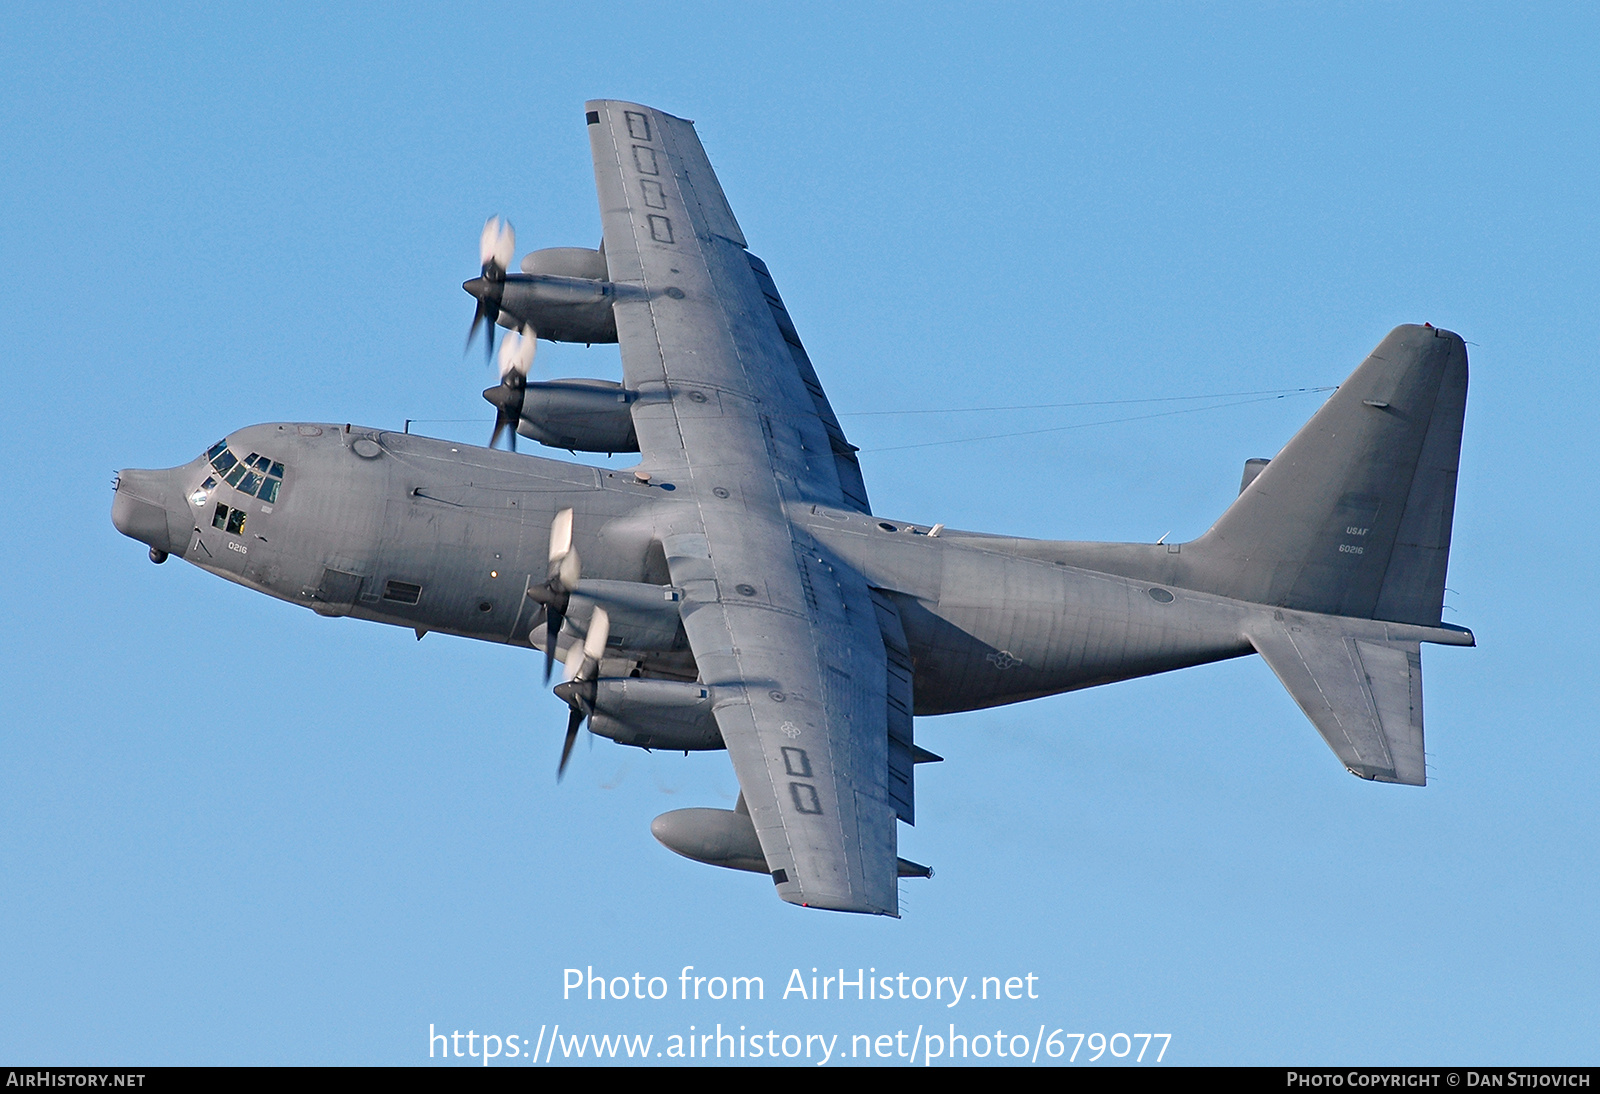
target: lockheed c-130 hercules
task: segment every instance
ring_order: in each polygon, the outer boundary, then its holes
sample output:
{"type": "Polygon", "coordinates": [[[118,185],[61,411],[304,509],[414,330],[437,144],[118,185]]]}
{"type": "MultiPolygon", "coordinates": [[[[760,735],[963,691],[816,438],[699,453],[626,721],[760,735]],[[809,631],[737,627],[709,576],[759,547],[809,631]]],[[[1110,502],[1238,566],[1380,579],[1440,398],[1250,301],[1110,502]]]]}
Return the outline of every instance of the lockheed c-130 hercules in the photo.
{"type": "Polygon", "coordinates": [[[972,710],[1259,652],[1347,769],[1366,780],[1424,785],[1420,642],[1472,646],[1472,633],[1441,621],[1467,383],[1467,353],[1458,335],[1426,325],[1397,327],[1273,459],[1249,461],[1238,497],[1198,540],[1155,544],[1054,542],[966,532],[874,515],[858,464],[765,264],[750,251],[690,122],[633,103],[590,101],[585,112],[603,221],[603,246],[534,251],[513,274],[510,228],[493,219],[484,231],[474,327],[506,326],[491,448],[349,425],[282,423],[239,429],[181,468],[119,473],[112,520],[160,561],[173,554],[231,581],[317,611],[543,650],[546,679],[559,655],[565,678],[553,690],[570,708],[561,768],[580,729],[643,748],[728,751],[741,791],[735,809],[679,809],[655,818],[651,830],[666,847],[701,862],[768,875],[782,900],[817,908],[898,915],[898,879],[932,872],[897,855],[898,822],[914,822],[916,764],[939,759],[914,743],[913,716],[972,710]],[[527,381],[535,339],[620,344],[624,380],[527,381]],[[516,435],[570,451],[639,452],[637,469],[616,471],[514,453],[516,435]]]}

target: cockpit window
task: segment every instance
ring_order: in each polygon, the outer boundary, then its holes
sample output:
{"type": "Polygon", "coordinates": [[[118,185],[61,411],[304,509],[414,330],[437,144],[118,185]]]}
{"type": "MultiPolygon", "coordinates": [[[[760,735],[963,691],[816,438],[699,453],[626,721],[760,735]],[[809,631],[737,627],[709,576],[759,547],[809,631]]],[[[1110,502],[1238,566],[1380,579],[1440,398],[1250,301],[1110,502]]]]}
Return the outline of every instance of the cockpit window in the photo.
{"type": "Polygon", "coordinates": [[[244,510],[232,508],[226,504],[218,502],[212,520],[213,527],[221,529],[233,535],[241,535],[247,519],[247,515],[244,510]]]}
{"type": "MultiPolygon", "coordinates": [[[[277,502],[285,474],[285,465],[265,455],[253,452],[241,460],[228,449],[224,439],[207,451],[206,456],[219,475],[224,476],[228,485],[245,494],[258,497],[269,505],[277,502]]],[[[206,489],[215,484],[214,480],[209,480],[206,489]]]]}
{"type": "Polygon", "coordinates": [[[210,495],[210,491],[216,486],[218,481],[215,476],[208,476],[204,482],[190,494],[189,501],[196,507],[202,507],[210,495]]]}

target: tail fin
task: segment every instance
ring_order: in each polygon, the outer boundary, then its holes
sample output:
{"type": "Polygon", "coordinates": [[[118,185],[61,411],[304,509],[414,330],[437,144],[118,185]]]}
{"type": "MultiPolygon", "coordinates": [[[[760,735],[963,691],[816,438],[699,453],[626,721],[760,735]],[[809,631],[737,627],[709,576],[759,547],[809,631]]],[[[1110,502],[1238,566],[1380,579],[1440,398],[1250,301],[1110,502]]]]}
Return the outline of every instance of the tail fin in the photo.
{"type": "Polygon", "coordinates": [[[1436,626],[1440,624],[1467,387],[1467,354],[1458,335],[1428,326],[1406,325],[1393,330],[1337,392],[1248,485],[1208,533],[1182,548],[1186,570],[1191,567],[1197,588],[1248,601],[1304,611],[1436,626]]]}

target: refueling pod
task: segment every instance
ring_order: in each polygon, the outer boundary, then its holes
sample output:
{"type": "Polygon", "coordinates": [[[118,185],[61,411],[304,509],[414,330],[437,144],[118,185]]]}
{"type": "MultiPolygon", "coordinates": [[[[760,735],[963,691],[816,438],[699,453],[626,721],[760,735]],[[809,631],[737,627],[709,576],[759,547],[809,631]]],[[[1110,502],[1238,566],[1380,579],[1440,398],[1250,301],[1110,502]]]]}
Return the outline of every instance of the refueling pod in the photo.
{"type": "Polygon", "coordinates": [[[651,823],[651,833],[667,848],[685,857],[710,865],[758,873],[768,873],[768,866],[741,794],[735,810],[707,808],[689,808],[672,811],[659,816],[651,823]]]}
{"type": "MultiPolygon", "coordinates": [[[[652,835],[667,848],[683,856],[705,864],[758,873],[768,873],[768,867],[742,793],[734,810],[707,808],[689,808],[672,811],[658,816],[651,824],[652,835]]],[[[897,857],[897,877],[933,877],[932,867],[897,857]]]]}

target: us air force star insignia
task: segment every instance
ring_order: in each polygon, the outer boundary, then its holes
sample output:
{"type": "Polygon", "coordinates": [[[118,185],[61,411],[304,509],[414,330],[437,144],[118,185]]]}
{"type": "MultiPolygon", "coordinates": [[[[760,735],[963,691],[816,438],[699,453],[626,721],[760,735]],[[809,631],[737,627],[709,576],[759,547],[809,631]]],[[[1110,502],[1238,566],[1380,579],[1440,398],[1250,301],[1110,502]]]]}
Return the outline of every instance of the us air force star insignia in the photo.
{"type": "Polygon", "coordinates": [[[988,655],[986,659],[1002,672],[1022,664],[1022,660],[1014,656],[1008,651],[1002,650],[988,655]]]}
{"type": "Polygon", "coordinates": [[[801,732],[799,727],[793,723],[788,721],[781,723],[780,730],[787,738],[792,740],[797,738],[801,732]]]}

